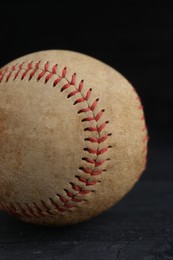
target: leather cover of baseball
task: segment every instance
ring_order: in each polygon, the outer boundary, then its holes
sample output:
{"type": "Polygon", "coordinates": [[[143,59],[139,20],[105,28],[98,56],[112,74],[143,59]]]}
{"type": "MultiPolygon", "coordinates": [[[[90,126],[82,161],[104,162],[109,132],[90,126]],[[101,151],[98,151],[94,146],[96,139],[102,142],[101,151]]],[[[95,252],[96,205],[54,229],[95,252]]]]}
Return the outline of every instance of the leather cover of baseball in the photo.
{"type": "Polygon", "coordinates": [[[48,50],[29,54],[11,62],[0,70],[0,209],[18,217],[27,222],[45,225],[63,225],[75,223],[86,220],[99,214],[114,205],[130,190],[138,180],[146,165],[147,142],[148,138],[142,105],[138,96],[131,84],[118,72],[104,63],[84,54],[63,50],[48,50]]]}

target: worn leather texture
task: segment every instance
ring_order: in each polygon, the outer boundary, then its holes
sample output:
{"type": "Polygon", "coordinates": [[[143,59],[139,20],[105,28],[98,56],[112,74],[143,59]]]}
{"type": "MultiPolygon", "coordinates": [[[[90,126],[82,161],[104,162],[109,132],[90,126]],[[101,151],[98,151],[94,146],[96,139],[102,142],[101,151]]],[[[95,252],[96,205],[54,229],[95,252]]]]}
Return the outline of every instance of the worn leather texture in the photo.
{"type": "Polygon", "coordinates": [[[86,220],[99,214],[112,206],[131,190],[143,172],[146,163],[147,143],[147,133],[143,111],[139,97],[129,82],[117,71],[104,63],[81,53],[63,50],[49,50],[29,54],[9,63],[1,69],[0,76],[0,202],[0,208],[28,222],[47,225],[63,225],[75,223],[86,220]]]}

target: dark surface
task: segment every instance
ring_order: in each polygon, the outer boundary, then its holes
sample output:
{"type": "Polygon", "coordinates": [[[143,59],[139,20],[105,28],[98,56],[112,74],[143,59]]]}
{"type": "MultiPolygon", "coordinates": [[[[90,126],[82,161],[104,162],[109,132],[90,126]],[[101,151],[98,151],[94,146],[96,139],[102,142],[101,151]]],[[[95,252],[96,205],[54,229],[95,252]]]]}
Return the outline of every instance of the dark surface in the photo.
{"type": "Polygon", "coordinates": [[[0,67],[20,56],[36,51],[48,49],[66,49],[85,53],[103,61],[112,66],[120,72],[134,85],[143,102],[150,137],[149,148],[149,158],[147,170],[132,191],[114,207],[103,214],[89,221],[77,225],[58,228],[51,228],[39,227],[23,223],[4,213],[0,213],[0,259],[72,259],[127,260],[168,260],[173,259],[173,145],[172,135],[173,131],[173,7],[172,1],[162,0],[153,1],[141,0],[126,0],[112,1],[114,5],[108,1],[101,3],[95,7],[88,1],[36,1],[6,1],[1,2],[0,9],[0,67]]]}
{"type": "Polygon", "coordinates": [[[136,188],[131,192],[127,198],[118,205],[100,216],[87,222],[72,226],[61,228],[47,228],[32,226],[28,224],[24,224],[4,214],[0,214],[1,223],[0,224],[0,259],[61,259],[78,260],[86,259],[113,260],[117,259],[138,260],[154,260],[173,259],[173,209],[171,209],[173,201],[172,183],[164,182],[159,182],[153,183],[146,181],[138,184],[136,188]]]}

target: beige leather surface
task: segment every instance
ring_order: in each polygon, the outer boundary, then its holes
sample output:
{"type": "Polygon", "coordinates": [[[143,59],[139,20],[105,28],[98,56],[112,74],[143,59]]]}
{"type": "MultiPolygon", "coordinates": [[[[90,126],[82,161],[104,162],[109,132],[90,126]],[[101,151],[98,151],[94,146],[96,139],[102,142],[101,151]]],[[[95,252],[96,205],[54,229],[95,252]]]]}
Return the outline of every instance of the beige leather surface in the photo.
{"type": "Polygon", "coordinates": [[[147,139],[147,134],[143,112],[138,96],[128,81],[120,74],[108,65],[88,56],[74,52],[61,50],[51,50],[38,52],[24,56],[10,63],[1,70],[0,77],[0,202],[0,208],[19,217],[25,221],[41,224],[51,225],[63,225],[85,220],[98,214],[112,206],[124,196],[134,185],[139,178],[145,166],[147,139]]]}

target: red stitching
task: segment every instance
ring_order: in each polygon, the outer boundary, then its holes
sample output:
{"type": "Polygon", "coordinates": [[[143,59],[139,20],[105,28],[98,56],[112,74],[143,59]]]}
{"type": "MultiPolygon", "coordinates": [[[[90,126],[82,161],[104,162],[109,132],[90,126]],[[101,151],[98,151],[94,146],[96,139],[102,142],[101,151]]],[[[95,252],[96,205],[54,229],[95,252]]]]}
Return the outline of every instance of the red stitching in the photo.
{"type": "Polygon", "coordinates": [[[72,76],[70,84],[73,85],[75,85],[76,79],[76,74],[75,72],[72,76]]]}
{"type": "Polygon", "coordinates": [[[38,215],[43,215],[43,210],[34,202],[33,201],[34,206],[37,211],[38,215]]]}
{"type": "MultiPolygon", "coordinates": [[[[42,61],[38,61],[35,65],[35,68],[31,68],[32,69],[33,69],[30,74],[29,79],[30,81],[32,78],[39,69],[40,65],[40,62],[42,61]]],[[[29,72],[30,68],[28,68],[28,70],[29,72]]]]}
{"type": "Polygon", "coordinates": [[[148,135],[146,135],[143,140],[143,142],[145,142],[149,140],[149,139],[148,135]]]}
{"type": "Polygon", "coordinates": [[[16,215],[18,217],[22,216],[21,215],[21,214],[17,212],[17,208],[15,207],[13,203],[11,203],[10,207],[6,206],[8,207],[7,211],[11,214],[16,215]]]}
{"type": "MultiPolygon", "coordinates": [[[[75,194],[67,190],[65,190],[68,199],[61,195],[57,195],[63,204],[64,205],[60,206],[51,198],[48,199],[53,208],[48,205],[45,201],[41,201],[42,207],[44,208],[40,208],[34,201],[33,203],[34,209],[30,204],[25,204],[27,209],[24,209],[19,203],[18,206],[20,209],[21,213],[19,213],[16,207],[12,204],[9,206],[1,202],[0,207],[1,208],[16,216],[22,217],[23,215],[29,217],[36,217],[41,216],[54,215],[51,210],[56,210],[61,213],[67,211],[76,206],[68,203],[73,202],[78,203],[86,200],[83,198],[77,198],[78,194],[81,195],[86,195],[92,191],[84,189],[75,183],[71,183],[71,187],[75,192],[75,194]]],[[[59,66],[56,64],[49,70],[49,64],[47,61],[44,65],[44,69],[40,68],[40,61],[36,63],[31,62],[27,64],[27,69],[22,68],[24,63],[17,65],[12,66],[11,68],[7,67],[2,71],[0,71],[0,83],[4,78],[6,83],[12,76],[14,71],[16,71],[13,77],[13,81],[18,78],[19,74],[23,69],[23,72],[20,79],[23,80],[29,73],[28,80],[31,80],[37,71],[41,70],[37,77],[38,81],[46,75],[45,80],[45,84],[49,81],[53,75],[59,76],[54,80],[53,84],[54,88],[62,79],[66,77],[67,69],[68,68],[64,67],[60,75],[57,75],[57,67],[59,66]]],[[[71,86],[75,87],[76,89],[70,92],[67,97],[69,98],[76,95],[78,93],[80,93],[82,97],[75,100],[74,105],[76,105],[81,102],[88,101],[91,95],[92,89],[90,88],[84,96],[82,93],[84,81],[82,79],[77,87],[75,86],[76,82],[76,73],[74,73],[71,78],[71,81],[68,82],[61,88],[61,92],[66,90],[71,86]]],[[[90,126],[85,128],[84,131],[89,131],[98,133],[98,138],[92,137],[85,138],[84,140],[92,143],[96,143],[100,144],[107,140],[111,133],[107,135],[101,136],[100,135],[103,130],[109,122],[108,120],[100,125],[95,126],[97,127],[90,126]]],[[[98,155],[96,159],[88,158],[81,158],[86,162],[95,166],[95,168],[100,166],[104,164],[106,160],[98,159],[98,156],[106,152],[110,146],[95,150],[88,147],[83,149],[89,153],[98,155]]],[[[92,176],[96,176],[101,174],[105,169],[100,170],[92,169],[85,167],[81,167],[78,169],[92,176]]],[[[88,117],[83,118],[83,122],[88,122],[93,121],[98,122],[102,116],[105,110],[103,108],[95,117],[94,112],[92,117],[88,117]]],[[[79,176],[75,176],[79,181],[85,184],[85,186],[95,185],[99,180],[90,180],[86,178],[79,176]]],[[[81,109],[78,112],[78,114],[83,113],[90,111],[94,111],[98,103],[99,99],[97,98],[92,105],[81,109]]],[[[148,134],[143,139],[144,145],[144,153],[147,149],[148,134]]],[[[137,108],[141,110],[143,109],[140,98],[137,94],[137,100],[141,103],[137,108]]],[[[147,130],[145,123],[142,132],[147,130]]],[[[144,115],[142,114],[141,120],[145,121],[144,120],[144,115]]],[[[146,165],[146,156],[144,160],[144,165],[146,165]]]]}
{"type": "MultiPolygon", "coordinates": [[[[25,210],[27,209],[25,209],[18,203],[17,202],[19,209],[20,207],[21,212],[23,213],[19,215],[25,215],[27,217],[32,217],[32,215],[30,211],[29,213],[25,210]]],[[[17,211],[17,213],[18,213],[18,212],[17,211]]],[[[34,214],[34,216],[35,216],[35,215],[34,214]]]]}
{"type": "Polygon", "coordinates": [[[33,216],[37,216],[35,217],[40,216],[35,212],[34,211],[31,207],[30,207],[28,203],[25,203],[25,204],[29,211],[32,217],[33,216]]]}
{"type": "MultiPolygon", "coordinates": [[[[68,196],[69,198],[70,196],[71,201],[78,202],[82,202],[83,200],[84,199],[80,199],[76,198],[76,195],[78,194],[73,194],[72,192],[65,190],[68,196]]],[[[66,204],[68,201],[67,199],[67,201],[66,204]]]]}
{"type": "Polygon", "coordinates": [[[55,64],[52,68],[52,74],[56,74],[57,72],[57,68],[58,64],[55,64]]]}
{"type": "Polygon", "coordinates": [[[99,161],[91,159],[92,158],[83,158],[81,159],[91,164],[94,164],[96,168],[97,167],[100,166],[107,160],[99,160],[99,161]]]}
{"type": "Polygon", "coordinates": [[[97,180],[93,181],[86,180],[85,178],[78,176],[76,176],[78,179],[80,181],[84,183],[85,183],[86,187],[87,186],[95,185],[98,181],[97,180]]]}
{"type": "Polygon", "coordinates": [[[99,100],[98,97],[93,103],[90,108],[90,106],[89,106],[86,108],[81,109],[78,111],[78,115],[80,113],[86,113],[88,111],[94,111],[96,107],[99,100]]]}
{"type": "Polygon", "coordinates": [[[74,105],[75,105],[82,102],[87,101],[88,101],[91,94],[92,89],[91,88],[87,91],[86,95],[81,98],[77,99],[74,103],[74,105]]]}
{"type": "MultiPolygon", "coordinates": [[[[58,211],[63,212],[66,210],[62,208],[51,198],[49,198],[49,199],[51,203],[58,211]]],[[[70,205],[69,206],[70,208],[70,205]]]]}
{"type": "Polygon", "coordinates": [[[92,138],[94,137],[85,138],[85,141],[95,142],[100,144],[101,143],[107,140],[108,136],[109,135],[104,135],[106,136],[103,136],[99,138],[92,138]]]}
{"type": "Polygon", "coordinates": [[[66,73],[67,69],[65,66],[62,71],[62,78],[65,78],[66,77],[66,73]]]}
{"type": "MultiPolygon", "coordinates": [[[[24,71],[21,77],[21,79],[24,79],[26,76],[28,72],[28,71],[32,69],[32,62],[30,62],[29,64],[28,62],[28,66],[27,70],[24,71]]],[[[20,71],[20,70],[15,74],[14,79],[15,80],[16,79],[20,71]]]]}
{"type": "Polygon", "coordinates": [[[96,154],[97,156],[106,152],[107,152],[108,148],[109,147],[103,147],[105,148],[95,150],[91,148],[84,148],[84,150],[92,154],[96,154]]]}
{"type": "MultiPolygon", "coordinates": [[[[13,77],[13,80],[16,80],[20,73],[23,69],[20,79],[23,80],[27,75],[29,80],[31,80],[37,71],[41,70],[37,77],[37,81],[38,81],[45,77],[45,84],[51,79],[53,75],[56,75],[59,77],[53,81],[53,87],[55,87],[62,79],[66,77],[67,69],[68,68],[64,67],[61,73],[61,75],[57,75],[57,70],[58,65],[56,63],[49,71],[49,62],[46,62],[43,69],[41,68],[40,63],[41,61],[34,63],[32,61],[27,64],[27,69],[22,68],[24,63],[17,65],[11,67],[11,69],[7,68],[0,72],[0,83],[8,71],[6,82],[12,77],[12,72],[16,71],[13,77]]],[[[82,79],[79,83],[78,87],[75,86],[76,82],[76,72],[72,76],[70,81],[67,80],[67,83],[62,86],[61,91],[62,92],[72,86],[76,88],[69,93],[67,97],[70,98],[78,93],[80,93],[82,97],[75,100],[74,105],[81,103],[86,101],[88,106],[79,110],[78,114],[82,113],[86,113],[88,111],[93,111],[95,110],[99,100],[98,97],[90,107],[88,101],[90,97],[92,92],[91,87],[84,96],[82,93],[84,81],[82,79]]],[[[63,204],[64,205],[60,206],[51,198],[48,199],[53,208],[61,212],[68,211],[76,205],[69,204],[70,201],[78,203],[86,200],[83,198],[77,198],[78,194],[81,195],[85,195],[91,192],[90,190],[87,190],[74,183],[71,183],[71,187],[75,192],[75,194],[65,189],[68,199],[61,195],[57,195],[63,204]]],[[[41,201],[42,206],[44,210],[38,206],[35,202],[33,202],[34,210],[31,205],[25,204],[27,211],[19,204],[18,205],[22,213],[21,215],[17,212],[17,207],[13,206],[12,214],[16,214],[21,216],[23,215],[28,217],[35,216],[47,216],[47,214],[53,215],[51,206],[51,209],[45,201],[41,201]]],[[[105,128],[108,121],[106,121],[99,126],[93,127],[88,127],[83,130],[89,131],[98,133],[99,138],[89,137],[84,140],[93,143],[95,142],[99,144],[105,142],[110,135],[100,136],[101,131],[105,128]]],[[[99,160],[98,161],[98,156],[108,151],[108,146],[101,149],[98,147],[97,151],[91,148],[85,148],[83,149],[89,153],[96,154],[97,158],[94,160],[90,158],[81,158],[90,164],[94,164],[96,168],[104,164],[105,160],[99,160]]],[[[87,117],[83,118],[82,122],[88,121],[93,121],[98,122],[102,116],[105,110],[103,109],[95,116],[93,112],[93,117],[87,117]]],[[[92,176],[96,176],[102,173],[103,170],[92,170],[88,168],[80,167],[79,171],[80,170],[92,176]]],[[[86,186],[95,185],[99,180],[90,180],[80,176],[77,176],[78,181],[83,182],[86,186]]],[[[10,211],[9,210],[6,206],[6,210],[10,211]]],[[[1,207],[5,209],[2,205],[1,207]]]]}
{"type": "MultiPolygon", "coordinates": [[[[37,79],[38,81],[45,75],[46,71],[42,71],[38,76],[37,79]]],[[[50,76],[52,75],[50,74],[49,74],[50,76]]]]}
{"type": "Polygon", "coordinates": [[[79,194],[85,194],[83,195],[90,193],[90,190],[86,190],[80,187],[80,186],[73,183],[71,183],[72,187],[76,192],[77,190],[79,194]]]}
{"type": "Polygon", "coordinates": [[[141,100],[141,99],[138,95],[135,89],[135,88],[132,87],[132,89],[135,93],[136,94],[136,98],[139,102],[139,104],[138,109],[142,111],[141,121],[145,122],[144,123],[144,125],[142,129],[142,132],[145,132],[146,134],[143,138],[143,140],[142,140],[144,144],[143,153],[145,153],[144,162],[144,169],[145,171],[147,160],[147,145],[149,138],[147,130],[147,127],[145,121],[145,117],[143,111],[143,106],[141,100]]]}
{"type": "Polygon", "coordinates": [[[60,81],[61,81],[62,77],[60,77],[56,79],[53,83],[54,88],[60,81]]]}
{"type": "Polygon", "coordinates": [[[145,124],[144,127],[143,126],[142,131],[146,131],[147,130],[147,126],[145,124]]]}
{"type": "Polygon", "coordinates": [[[96,116],[92,117],[87,117],[83,119],[82,118],[82,122],[87,121],[96,121],[96,122],[101,118],[104,111],[105,111],[103,108],[96,116]]]}
{"type": "Polygon", "coordinates": [[[139,109],[143,110],[143,105],[141,103],[138,108],[139,109]]]}
{"type": "MultiPolygon", "coordinates": [[[[0,71],[0,83],[2,81],[6,73],[8,72],[9,68],[10,67],[6,67],[3,71],[0,71]],[[4,73],[3,74],[3,72],[4,72],[4,73]]],[[[13,65],[12,68],[14,67],[13,65]]]]}
{"type": "Polygon", "coordinates": [[[84,167],[80,167],[80,171],[81,170],[86,173],[90,174],[91,176],[95,176],[100,174],[103,173],[101,172],[105,170],[99,170],[95,171],[96,170],[91,170],[88,168],[84,167]]]}
{"type": "Polygon", "coordinates": [[[83,130],[87,131],[96,132],[100,133],[106,126],[107,123],[108,125],[109,121],[107,121],[105,122],[98,127],[88,127],[83,130]]]}

